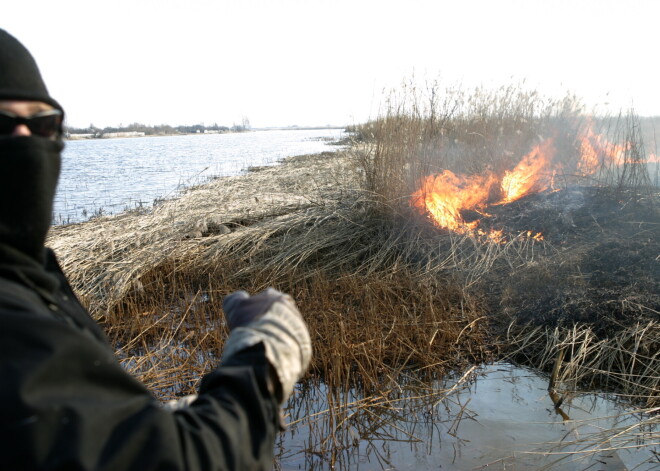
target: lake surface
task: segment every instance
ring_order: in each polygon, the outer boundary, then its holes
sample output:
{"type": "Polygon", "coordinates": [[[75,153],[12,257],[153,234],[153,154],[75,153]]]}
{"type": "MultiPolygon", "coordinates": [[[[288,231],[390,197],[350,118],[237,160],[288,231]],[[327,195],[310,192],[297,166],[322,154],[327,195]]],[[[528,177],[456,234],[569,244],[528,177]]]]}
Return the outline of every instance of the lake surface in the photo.
{"type": "Polygon", "coordinates": [[[54,224],[83,221],[96,214],[114,214],[141,206],[151,206],[155,200],[174,197],[183,188],[204,182],[213,177],[235,175],[245,171],[246,167],[278,164],[281,159],[291,156],[338,150],[331,142],[344,136],[342,129],[321,129],[317,130],[278,130],[241,133],[82,140],[67,141],[63,155],[62,171],[54,206],[54,224]]]}
{"type": "Polygon", "coordinates": [[[531,370],[504,363],[481,367],[473,378],[466,382],[458,382],[456,377],[434,383],[430,389],[406,388],[406,381],[399,381],[400,392],[368,400],[353,390],[330,394],[323,385],[304,387],[287,404],[287,422],[293,425],[280,436],[277,446],[277,470],[355,470],[390,469],[415,471],[424,470],[477,470],[648,471],[660,469],[660,445],[657,441],[660,430],[656,419],[652,425],[638,426],[643,415],[602,394],[576,392],[565,400],[562,408],[568,419],[564,420],[555,410],[547,391],[548,379],[531,370]]]}

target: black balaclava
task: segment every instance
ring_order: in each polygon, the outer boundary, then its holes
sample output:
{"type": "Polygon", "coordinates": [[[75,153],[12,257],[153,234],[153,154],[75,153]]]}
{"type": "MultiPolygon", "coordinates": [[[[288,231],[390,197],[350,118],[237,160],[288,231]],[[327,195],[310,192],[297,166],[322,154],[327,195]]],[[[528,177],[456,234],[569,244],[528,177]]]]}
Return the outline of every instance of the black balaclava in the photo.
{"type": "MultiPolygon", "coordinates": [[[[43,261],[44,244],[52,219],[53,200],[59,175],[63,145],[60,139],[55,141],[38,136],[0,136],[0,243],[12,246],[38,261],[43,261]]],[[[29,100],[45,102],[61,110],[61,106],[50,97],[35,61],[27,49],[17,40],[5,31],[0,29],[0,100],[29,100]]]]}

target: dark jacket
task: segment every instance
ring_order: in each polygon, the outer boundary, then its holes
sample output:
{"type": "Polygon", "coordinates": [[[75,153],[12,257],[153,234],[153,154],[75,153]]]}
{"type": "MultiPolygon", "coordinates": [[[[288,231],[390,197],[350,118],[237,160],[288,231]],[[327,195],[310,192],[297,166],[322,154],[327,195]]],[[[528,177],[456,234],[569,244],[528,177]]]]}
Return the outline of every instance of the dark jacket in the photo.
{"type": "Polygon", "coordinates": [[[242,352],[203,379],[199,398],[189,406],[173,412],[162,408],[149,392],[120,366],[102,331],[77,300],[50,250],[44,266],[7,245],[0,246],[0,468],[14,470],[47,469],[85,470],[89,469],[140,470],[272,469],[273,446],[278,423],[278,403],[265,386],[268,367],[261,344],[242,352]]]}

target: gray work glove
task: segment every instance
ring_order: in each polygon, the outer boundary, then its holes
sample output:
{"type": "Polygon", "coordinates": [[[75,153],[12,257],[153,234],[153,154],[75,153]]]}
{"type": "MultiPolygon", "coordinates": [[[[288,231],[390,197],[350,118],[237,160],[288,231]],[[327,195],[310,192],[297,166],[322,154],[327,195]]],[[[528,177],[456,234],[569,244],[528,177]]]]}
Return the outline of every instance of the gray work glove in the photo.
{"type": "Polygon", "coordinates": [[[222,358],[223,362],[240,351],[262,342],[265,347],[266,357],[276,372],[282,391],[282,403],[286,402],[292,393],[295,384],[303,375],[310,363],[312,351],[310,336],[306,325],[292,298],[272,288],[253,296],[243,291],[237,291],[227,296],[223,302],[223,307],[230,331],[230,335],[226,341],[222,358]]]}

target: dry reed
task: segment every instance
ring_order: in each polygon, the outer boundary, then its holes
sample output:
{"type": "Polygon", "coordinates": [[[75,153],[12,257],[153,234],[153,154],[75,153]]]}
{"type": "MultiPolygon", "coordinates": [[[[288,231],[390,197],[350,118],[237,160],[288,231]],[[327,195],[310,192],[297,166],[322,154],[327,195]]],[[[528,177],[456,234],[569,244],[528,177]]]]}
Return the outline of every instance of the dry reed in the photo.
{"type": "MultiPolygon", "coordinates": [[[[574,96],[554,101],[515,87],[467,94],[459,90],[440,91],[435,84],[422,92],[411,86],[389,102],[381,117],[356,129],[354,145],[346,152],[289,159],[277,168],[260,168],[239,177],[222,178],[188,191],[180,198],[165,202],[145,214],[131,213],[53,229],[49,240],[81,298],[104,325],[124,364],[164,400],[192,392],[202,374],[215,366],[227,333],[221,313],[221,297],[237,288],[255,292],[271,285],[293,295],[309,323],[315,350],[311,374],[328,387],[328,422],[316,427],[327,438],[310,446],[310,453],[338,452],[351,438],[345,425],[356,417],[379,417],[384,413],[378,398],[395,389],[402,372],[430,378],[502,355],[542,369],[552,369],[558,347],[571,350],[560,371],[562,387],[588,384],[614,388],[634,399],[657,405],[658,389],[657,349],[660,334],[657,323],[643,322],[622,326],[609,337],[586,326],[528,324],[518,313],[543,314],[551,307],[558,313],[564,305],[544,306],[542,300],[555,301],[561,296],[535,297],[555,287],[557,276],[569,275],[572,290],[584,285],[579,263],[564,263],[570,255],[587,253],[583,238],[575,237],[567,242],[535,241],[514,230],[503,243],[438,230],[408,205],[420,177],[444,169],[469,173],[506,169],[543,136],[561,131],[560,149],[570,156],[575,152],[575,138],[586,121],[574,96]],[[348,388],[357,385],[365,394],[365,403],[351,410],[348,388]],[[534,289],[516,292],[517,283],[534,289]]],[[[598,183],[618,190],[617,196],[636,195],[625,201],[654,200],[647,173],[635,163],[643,147],[630,147],[626,167],[602,166],[598,183]]],[[[649,251],[657,250],[657,211],[636,222],[649,251]]],[[[635,296],[657,285],[657,257],[645,274],[651,283],[636,287],[635,296]]],[[[658,314],[657,297],[646,296],[643,311],[658,314]]],[[[562,180],[586,185],[567,170],[562,180]]],[[[572,314],[589,312],[590,297],[572,314]]],[[[638,140],[637,130],[625,135],[638,140]]]]}
{"type": "Polygon", "coordinates": [[[577,325],[569,329],[512,325],[506,340],[511,347],[510,358],[546,370],[557,366],[558,374],[556,382],[565,394],[571,394],[579,390],[600,389],[617,391],[621,397],[626,397],[649,407],[657,407],[660,384],[660,324],[654,321],[632,325],[621,329],[615,337],[599,338],[590,327],[577,325]],[[557,363],[561,351],[563,354],[561,360],[557,363]]]}

